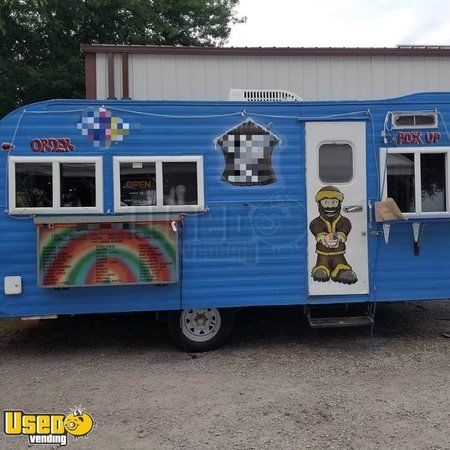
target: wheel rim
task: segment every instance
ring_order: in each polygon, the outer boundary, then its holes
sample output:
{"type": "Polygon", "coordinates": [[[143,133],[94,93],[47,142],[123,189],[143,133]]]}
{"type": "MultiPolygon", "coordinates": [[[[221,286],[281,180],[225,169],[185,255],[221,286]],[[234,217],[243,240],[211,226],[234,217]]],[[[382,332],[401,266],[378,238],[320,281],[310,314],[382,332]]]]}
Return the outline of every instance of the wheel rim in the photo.
{"type": "Polygon", "coordinates": [[[221,320],[219,311],[215,308],[197,308],[193,309],[186,309],[181,312],[180,325],[184,336],[193,341],[198,342],[205,342],[210,340],[217,335],[221,325],[221,320]]]}

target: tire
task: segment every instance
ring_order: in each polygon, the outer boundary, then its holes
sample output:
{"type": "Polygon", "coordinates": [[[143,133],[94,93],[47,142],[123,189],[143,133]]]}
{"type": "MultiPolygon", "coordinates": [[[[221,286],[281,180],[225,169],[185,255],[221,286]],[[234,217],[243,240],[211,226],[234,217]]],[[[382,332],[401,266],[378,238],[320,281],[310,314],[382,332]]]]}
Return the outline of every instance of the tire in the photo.
{"type": "Polygon", "coordinates": [[[176,345],[182,350],[189,352],[202,352],[212,350],[221,347],[229,337],[233,328],[234,316],[234,312],[228,309],[207,308],[192,308],[179,311],[170,312],[167,319],[169,332],[176,345]]]}

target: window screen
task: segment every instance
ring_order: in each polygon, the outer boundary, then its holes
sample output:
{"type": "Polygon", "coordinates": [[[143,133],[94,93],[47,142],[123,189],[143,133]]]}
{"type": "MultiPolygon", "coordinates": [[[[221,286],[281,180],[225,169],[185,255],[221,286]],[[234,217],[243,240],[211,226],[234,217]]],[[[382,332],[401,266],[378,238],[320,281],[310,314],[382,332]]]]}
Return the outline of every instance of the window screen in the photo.
{"type": "Polygon", "coordinates": [[[325,183],[345,183],[350,182],[353,178],[353,154],[352,147],[348,144],[338,144],[328,143],[320,146],[319,151],[319,179],[325,183]]]}
{"type": "Polygon", "coordinates": [[[164,205],[194,205],[198,204],[197,175],[197,162],[163,162],[163,183],[164,205]]]}
{"type": "Polygon", "coordinates": [[[128,163],[120,163],[120,198],[121,206],[152,206],[156,205],[156,171],[154,162],[132,162],[128,163]]]}
{"type": "Polygon", "coordinates": [[[52,207],[53,194],[52,193],[52,163],[15,163],[16,197],[16,208],[45,207],[52,207]]]}
{"type": "Polygon", "coordinates": [[[393,198],[402,212],[415,212],[415,188],[414,165],[414,153],[409,153],[401,154],[397,153],[395,154],[388,154],[387,159],[387,188],[388,196],[393,198]]]}
{"type": "Polygon", "coordinates": [[[95,163],[60,163],[61,189],[61,207],[94,207],[96,204],[95,169],[95,163]]]}

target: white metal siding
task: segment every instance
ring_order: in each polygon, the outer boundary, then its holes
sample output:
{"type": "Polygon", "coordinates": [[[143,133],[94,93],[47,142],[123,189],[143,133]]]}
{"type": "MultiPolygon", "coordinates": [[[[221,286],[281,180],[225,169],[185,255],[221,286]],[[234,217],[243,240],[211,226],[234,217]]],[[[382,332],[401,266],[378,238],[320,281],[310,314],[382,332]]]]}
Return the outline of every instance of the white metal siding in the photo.
{"type": "MultiPolygon", "coordinates": [[[[450,57],[406,56],[241,56],[141,54],[129,54],[129,94],[132,99],[227,100],[230,88],[255,89],[285,89],[293,92],[306,100],[339,100],[395,97],[415,92],[436,91],[450,91],[450,57]]],[[[97,99],[106,99],[108,95],[107,54],[97,52],[97,99]]],[[[115,97],[122,98],[122,75],[121,54],[116,54],[114,59],[115,75],[115,97]]]]}
{"type": "Polygon", "coordinates": [[[106,99],[108,95],[108,79],[107,66],[108,68],[107,61],[107,54],[103,53],[96,53],[96,77],[97,95],[97,99],[106,99]]]}

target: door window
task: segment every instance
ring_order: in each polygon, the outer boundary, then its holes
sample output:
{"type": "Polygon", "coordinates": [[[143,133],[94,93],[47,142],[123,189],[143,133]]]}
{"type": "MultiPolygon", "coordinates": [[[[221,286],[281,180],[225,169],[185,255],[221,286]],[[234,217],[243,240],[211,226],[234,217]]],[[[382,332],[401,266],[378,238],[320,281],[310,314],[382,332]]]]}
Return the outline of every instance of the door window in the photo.
{"type": "Polygon", "coordinates": [[[319,148],[319,177],[320,181],[327,184],[342,183],[349,183],[353,178],[353,153],[351,145],[344,143],[327,143],[321,145],[319,148]]]}

